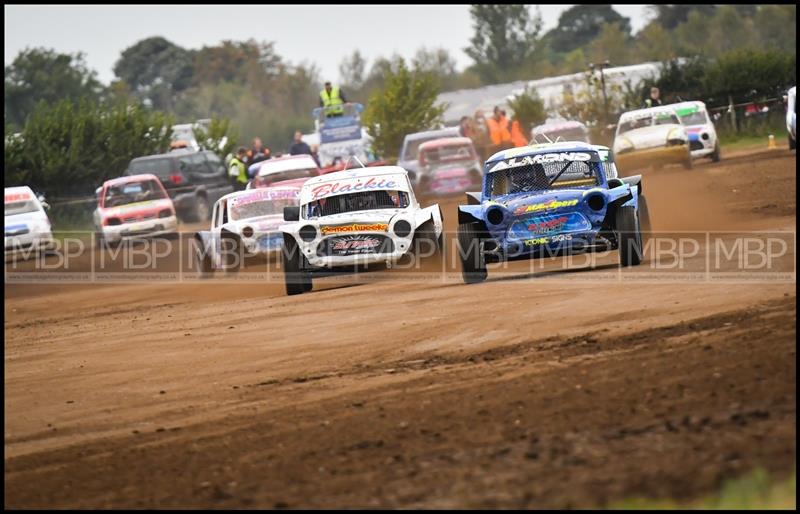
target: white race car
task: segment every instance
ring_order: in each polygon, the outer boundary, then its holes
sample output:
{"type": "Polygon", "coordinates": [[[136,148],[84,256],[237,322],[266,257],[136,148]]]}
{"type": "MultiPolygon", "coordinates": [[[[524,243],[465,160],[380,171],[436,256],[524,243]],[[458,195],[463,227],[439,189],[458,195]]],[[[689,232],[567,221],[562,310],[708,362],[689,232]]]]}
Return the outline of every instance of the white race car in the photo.
{"type": "Polygon", "coordinates": [[[685,127],[688,135],[690,150],[693,159],[706,157],[710,157],[712,161],[717,162],[720,160],[720,145],[714,125],[708,115],[704,102],[698,101],[689,101],[671,105],[685,127]]]}
{"type": "Polygon", "coordinates": [[[689,148],[689,139],[685,128],[672,106],[660,106],[622,113],[618,122],[613,147],[618,167],[623,174],[631,175],[635,170],[652,166],[659,168],[666,164],[681,164],[688,169],[692,169],[692,160],[689,148]]]}
{"type": "Polygon", "coordinates": [[[6,258],[12,257],[16,254],[24,254],[30,251],[36,252],[52,248],[55,244],[52,235],[50,222],[42,203],[28,186],[6,187],[4,192],[5,216],[5,233],[4,242],[6,258]]]}
{"type": "Polygon", "coordinates": [[[283,241],[283,236],[278,227],[284,223],[283,217],[284,207],[298,206],[299,186],[277,186],[273,187],[239,191],[225,195],[216,202],[213,208],[210,230],[197,232],[194,237],[198,245],[196,256],[199,275],[204,277],[210,276],[217,268],[229,272],[236,272],[243,264],[245,257],[269,254],[280,249],[283,241]]]}
{"type": "Polygon", "coordinates": [[[352,271],[359,265],[374,263],[385,263],[390,266],[408,254],[421,258],[433,256],[442,248],[443,221],[438,203],[423,209],[417,202],[406,170],[397,166],[377,166],[331,173],[308,180],[301,189],[299,206],[284,209],[285,224],[280,227],[284,235],[282,254],[287,294],[292,295],[310,291],[312,287],[312,276],[315,272],[332,271],[352,271]]]}

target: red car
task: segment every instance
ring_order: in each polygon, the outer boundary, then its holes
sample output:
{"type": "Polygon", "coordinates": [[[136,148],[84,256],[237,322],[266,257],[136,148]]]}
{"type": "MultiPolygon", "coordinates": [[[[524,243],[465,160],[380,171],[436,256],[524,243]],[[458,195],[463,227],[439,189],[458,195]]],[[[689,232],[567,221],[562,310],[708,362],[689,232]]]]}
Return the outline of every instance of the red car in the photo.
{"type": "Polygon", "coordinates": [[[93,219],[97,234],[107,243],[117,243],[124,239],[134,237],[163,235],[176,233],[178,224],[175,209],[172,201],[157,176],[150,174],[140,174],[138,175],[126,176],[106,181],[97,191],[98,205],[93,215],[93,219]]]}
{"type": "Polygon", "coordinates": [[[420,145],[418,151],[419,173],[418,190],[420,194],[444,195],[457,194],[472,190],[480,190],[482,185],[482,169],[480,160],[470,138],[464,137],[449,137],[426,142],[420,145]]]}

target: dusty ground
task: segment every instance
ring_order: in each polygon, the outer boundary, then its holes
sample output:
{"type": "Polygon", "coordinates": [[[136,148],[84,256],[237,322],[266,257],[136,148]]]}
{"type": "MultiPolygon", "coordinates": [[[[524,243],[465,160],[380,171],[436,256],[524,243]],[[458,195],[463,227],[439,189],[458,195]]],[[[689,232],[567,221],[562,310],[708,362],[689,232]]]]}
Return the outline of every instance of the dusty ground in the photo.
{"type": "MultiPolygon", "coordinates": [[[[312,294],[286,298],[280,276],[255,266],[234,282],[223,279],[202,283],[190,280],[178,255],[167,255],[156,271],[185,281],[146,282],[86,283],[5,284],[5,504],[6,508],[62,507],[433,507],[595,507],[632,496],[690,498],[716,489],[722,481],[760,466],[782,478],[794,468],[796,449],[795,153],[779,150],[757,154],[731,154],[720,164],[702,163],[690,172],[678,168],[645,175],[645,189],[657,238],[688,240],[691,251],[683,262],[651,245],[648,261],[637,269],[618,270],[616,253],[586,261],[518,262],[491,270],[487,283],[465,286],[449,262],[428,266],[423,273],[396,270],[357,278],[320,278],[312,294]],[[741,238],[788,248],[765,268],[731,250],[741,238]]],[[[454,229],[456,199],[442,204],[448,230],[454,229]]],[[[101,254],[78,258],[71,270],[89,271],[101,254]]],[[[6,273],[34,270],[30,261],[6,273]]]]}

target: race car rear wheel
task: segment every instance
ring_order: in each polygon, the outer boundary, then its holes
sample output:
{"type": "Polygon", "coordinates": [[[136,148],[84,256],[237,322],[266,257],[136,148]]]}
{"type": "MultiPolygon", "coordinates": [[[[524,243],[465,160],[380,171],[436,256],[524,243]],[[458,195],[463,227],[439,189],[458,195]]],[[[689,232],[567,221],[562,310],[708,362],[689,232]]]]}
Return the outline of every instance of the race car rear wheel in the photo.
{"type": "Polygon", "coordinates": [[[458,243],[459,255],[462,265],[462,276],[465,283],[478,283],[486,280],[488,274],[486,266],[485,258],[481,250],[480,231],[477,224],[470,223],[459,225],[458,230],[458,243]]]}
{"type": "Polygon", "coordinates": [[[311,276],[309,272],[303,269],[305,257],[301,254],[300,250],[294,237],[288,234],[283,234],[284,242],[281,251],[287,295],[296,295],[311,291],[313,287],[311,276]]]}
{"type": "Polygon", "coordinates": [[[639,265],[643,259],[643,255],[642,251],[643,247],[639,216],[633,206],[622,206],[617,209],[616,216],[616,228],[620,258],[620,265],[625,267],[639,265]]]}
{"type": "Polygon", "coordinates": [[[790,134],[788,134],[789,149],[791,150],[795,150],[796,148],[796,139],[790,134]]]}

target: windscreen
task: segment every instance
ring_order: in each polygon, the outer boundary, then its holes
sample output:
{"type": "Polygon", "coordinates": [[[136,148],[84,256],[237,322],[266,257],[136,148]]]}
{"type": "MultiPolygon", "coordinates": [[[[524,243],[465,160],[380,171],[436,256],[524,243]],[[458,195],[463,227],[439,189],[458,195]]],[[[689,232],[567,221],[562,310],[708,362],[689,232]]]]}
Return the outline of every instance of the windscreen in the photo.
{"type": "Polygon", "coordinates": [[[598,185],[599,162],[581,161],[569,161],[565,162],[555,162],[533,163],[497,171],[488,174],[487,186],[490,198],[498,197],[503,195],[561,189],[592,187],[598,185]]]}
{"type": "Polygon", "coordinates": [[[424,137],[416,139],[409,141],[402,158],[404,160],[414,160],[418,158],[419,150],[419,146],[426,142],[441,138],[443,136],[433,135],[432,136],[424,137]]]}
{"type": "Polygon", "coordinates": [[[708,121],[705,111],[696,111],[685,114],[682,114],[680,117],[684,125],[701,125],[706,124],[708,121]]]}
{"type": "MultiPolygon", "coordinates": [[[[576,141],[589,142],[586,132],[580,128],[571,128],[569,129],[545,131],[541,133],[546,135],[551,141],[555,142],[559,137],[561,141],[576,141]]],[[[540,142],[544,142],[540,135],[541,134],[536,134],[537,138],[540,142]]]]}
{"type": "Polygon", "coordinates": [[[280,172],[272,173],[258,177],[259,183],[264,184],[276,183],[284,181],[315,177],[318,172],[317,168],[305,168],[301,169],[288,170],[280,172]]]}
{"type": "Polygon", "coordinates": [[[679,124],[681,123],[677,116],[673,113],[663,112],[659,112],[661,113],[649,114],[629,119],[620,123],[618,133],[619,134],[646,127],[657,125],[679,124]]]}
{"type": "Polygon", "coordinates": [[[39,211],[38,205],[32,200],[22,201],[17,201],[5,203],[5,216],[15,215],[20,214],[39,211]]]}
{"type": "Polygon", "coordinates": [[[406,191],[381,189],[377,190],[330,196],[313,201],[304,206],[305,218],[312,219],[337,214],[360,211],[382,209],[401,209],[409,206],[409,196],[406,191]]]}
{"type": "Polygon", "coordinates": [[[429,165],[443,164],[448,162],[470,160],[475,158],[474,152],[470,146],[466,145],[450,145],[424,150],[419,159],[426,161],[424,162],[429,165]]]}
{"type": "Polygon", "coordinates": [[[271,215],[282,214],[284,207],[297,206],[297,198],[280,198],[278,199],[264,199],[256,201],[235,204],[230,209],[230,219],[233,221],[271,215]]]}
{"type": "Polygon", "coordinates": [[[166,177],[172,174],[172,168],[171,159],[164,158],[162,159],[149,159],[131,162],[129,168],[129,174],[133,175],[142,174],[153,174],[162,177],[166,177]]]}
{"type": "Polygon", "coordinates": [[[163,199],[167,197],[159,183],[154,180],[144,180],[142,181],[130,182],[122,184],[109,186],[106,190],[104,201],[104,207],[108,208],[121,206],[139,202],[163,199]]]}

